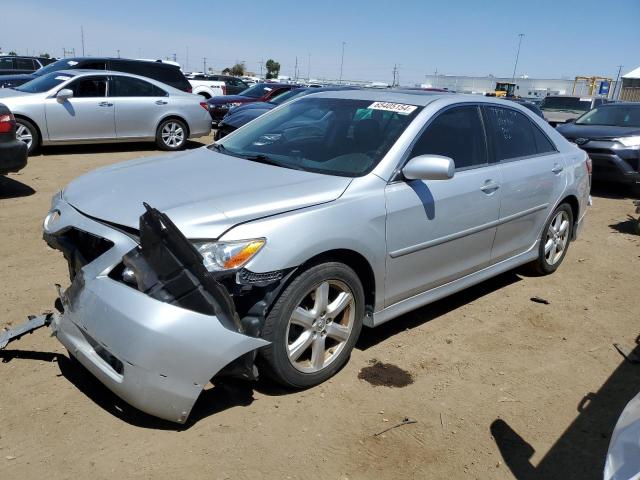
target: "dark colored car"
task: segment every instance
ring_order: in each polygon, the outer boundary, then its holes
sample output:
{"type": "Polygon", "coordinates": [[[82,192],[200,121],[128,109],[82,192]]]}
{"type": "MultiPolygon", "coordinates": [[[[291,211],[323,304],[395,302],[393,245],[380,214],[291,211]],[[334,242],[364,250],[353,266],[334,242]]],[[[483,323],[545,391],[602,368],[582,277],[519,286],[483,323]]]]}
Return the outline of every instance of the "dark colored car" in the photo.
{"type": "Polygon", "coordinates": [[[357,89],[359,87],[329,86],[327,87],[313,87],[295,88],[288,91],[267,102],[258,102],[241,105],[230,109],[228,114],[218,123],[218,127],[215,134],[215,140],[218,140],[265,113],[278,106],[288,101],[314,93],[329,91],[357,89]]]}
{"type": "Polygon", "coordinates": [[[27,163],[27,144],[21,141],[16,138],[16,132],[17,128],[15,119],[12,113],[4,104],[0,104],[0,175],[18,171],[25,167],[27,163]]]}
{"type": "Polygon", "coordinates": [[[214,97],[208,100],[207,102],[212,121],[216,125],[221,121],[231,108],[247,103],[260,102],[267,102],[288,91],[294,88],[298,88],[298,85],[275,83],[259,83],[241,92],[239,95],[229,95],[214,97]]]}
{"type": "Polygon", "coordinates": [[[570,141],[587,152],[592,161],[594,180],[612,181],[627,184],[633,186],[636,192],[640,192],[640,103],[609,103],[597,107],[583,115],[575,121],[557,127],[557,131],[570,141]]]}
{"type": "Polygon", "coordinates": [[[539,107],[539,106],[532,102],[527,100],[510,98],[508,101],[512,101],[519,104],[533,112],[537,115],[542,118],[544,118],[544,115],[542,111],[539,107]]]}
{"type": "Polygon", "coordinates": [[[28,74],[37,70],[55,61],[56,60],[42,57],[19,56],[15,56],[0,56],[0,76],[22,74],[28,74]]]}
{"type": "Polygon", "coordinates": [[[235,95],[239,94],[249,88],[249,84],[245,83],[243,80],[233,76],[225,75],[194,74],[189,76],[188,78],[196,80],[202,80],[221,81],[225,82],[225,95],[235,95]]]}
{"type": "Polygon", "coordinates": [[[134,74],[153,79],[183,91],[190,92],[192,88],[178,66],[158,61],[137,60],[116,58],[83,57],[79,58],[67,58],[56,61],[28,75],[15,75],[0,77],[0,87],[11,88],[18,86],[40,76],[54,71],[76,69],[108,70],[134,74]]]}

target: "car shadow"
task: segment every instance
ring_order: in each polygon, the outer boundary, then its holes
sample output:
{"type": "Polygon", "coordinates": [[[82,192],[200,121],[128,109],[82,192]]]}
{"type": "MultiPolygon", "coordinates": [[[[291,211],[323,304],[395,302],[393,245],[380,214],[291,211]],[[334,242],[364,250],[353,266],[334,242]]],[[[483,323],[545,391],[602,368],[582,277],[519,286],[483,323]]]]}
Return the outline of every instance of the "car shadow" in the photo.
{"type": "MultiPolygon", "coordinates": [[[[579,479],[584,480],[601,480],[610,439],[616,423],[625,406],[640,391],[640,365],[631,363],[622,356],[623,360],[597,392],[587,392],[576,407],[578,414],[574,420],[537,464],[533,465],[531,459],[535,452],[533,446],[510,426],[506,420],[498,418],[491,423],[490,431],[507,466],[517,480],[579,479]]],[[[636,338],[636,345],[631,354],[640,355],[640,347],[636,338]]],[[[559,391],[556,399],[563,399],[562,395],[559,391]]],[[[531,440],[536,440],[532,434],[531,440]]]]}
{"type": "Polygon", "coordinates": [[[638,225],[640,221],[639,219],[632,216],[628,214],[627,220],[618,223],[609,225],[609,227],[616,231],[620,233],[636,235],[638,234],[638,225]]]}
{"type": "Polygon", "coordinates": [[[34,189],[29,186],[18,181],[12,178],[0,175],[0,199],[8,199],[15,198],[24,197],[32,195],[36,193],[34,189]]]}
{"type": "Polygon", "coordinates": [[[423,307],[405,314],[375,328],[363,328],[355,347],[360,350],[366,350],[405,330],[410,330],[435,319],[488,294],[520,281],[521,277],[515,269],[504,273],[423,307]]]}
{"type": "MultiPolygon", "coordinates": [[[[162,152],[153,142],[124,142],[120,143],[111,143],[78,145],[58,145],[41,147],[39,151],[35,156],[43,156],[67,154],[87,154],[110,153],[133,152],[140,151],[145,152],[149,152],[153,151],[162,152]]],[[[211,143],[210,137],[202,137],[201,139],[195,140],[188,140],[185,146],[186,150],[198,148],[211,143]]]]}

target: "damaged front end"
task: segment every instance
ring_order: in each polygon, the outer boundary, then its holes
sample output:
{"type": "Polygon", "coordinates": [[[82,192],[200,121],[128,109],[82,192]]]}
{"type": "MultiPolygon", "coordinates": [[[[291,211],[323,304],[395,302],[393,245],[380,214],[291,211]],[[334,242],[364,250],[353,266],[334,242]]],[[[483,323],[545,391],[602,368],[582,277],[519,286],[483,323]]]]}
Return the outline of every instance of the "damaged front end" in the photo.
{"type": "Polygon", "coordinates": [[[290,272],[255,273],[245,270],[212,273],[203,266],[202,256],[166,215],[146,205],[146,211],[140,218],[140,232],[126,231],[84,215],[61,199],[54,205],[55,219],[45,221],[44,237],[49,245],[63,252],[68,262],[72,284],[66,291],[59,291],[63,312],[47,318],[55,335],[75,358],[113,392],[138,409],[167,420],[184,423],[204,386],[215,376],[230,375],[253,379],[256,373],[253,364],[257,349],[269,343],[259,337],[263,317],[290,272]]]}

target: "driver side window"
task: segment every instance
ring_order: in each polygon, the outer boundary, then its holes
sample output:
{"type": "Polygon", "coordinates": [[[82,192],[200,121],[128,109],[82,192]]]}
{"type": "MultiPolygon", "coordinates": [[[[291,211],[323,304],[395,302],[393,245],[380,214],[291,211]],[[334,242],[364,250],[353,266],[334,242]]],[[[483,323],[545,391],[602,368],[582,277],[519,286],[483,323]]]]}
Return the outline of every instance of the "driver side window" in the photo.
{"type": "Polygon", "coordinates": [[[107,86],[107,81],[106,77],[95,77],[85,78],[87,77],[76,80],[66,88],[72,89],[75,98],[98,98],[106,96],[107,86]]]}
{"type": "Polygon", "coordinates": [[[427,154],[440,155],[453,159],[457,170],[481,167],[488,164],[484,131],[480,114],[479,108],[473,104],[451,108],[438,115],[420,136],[413,147],[409,158],[427,154]]]}

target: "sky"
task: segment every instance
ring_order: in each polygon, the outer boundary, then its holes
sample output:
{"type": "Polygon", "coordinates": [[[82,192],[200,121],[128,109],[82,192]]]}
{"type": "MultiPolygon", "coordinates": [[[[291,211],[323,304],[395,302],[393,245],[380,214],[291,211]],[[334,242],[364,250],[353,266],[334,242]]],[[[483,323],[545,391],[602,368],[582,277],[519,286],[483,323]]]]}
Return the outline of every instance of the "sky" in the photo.
{"type": "Polygon", "coordinates": [[[299,76],[336,79],[339,75],[344,41],[343,79],[392,82],[394,65],[398,66],[400,83],[407,85],[421,83],[427,74],[512,76],[520,32],[524,34],[516,74],[539,78],[572,78],[577,75],[602,75],[615,77],[620,64],[624,73],[640,66],[640,0],[536,0],[532,1],[456,0],[443,1],[415,0],[348,0],[294,1],[284,0],[225,2],[194,0],[112,0],[106,3],[82,0],[23,0],[19,3],[0,0],[0,48],[5,52],[13,50],[21,54],[46,52],[61,58],[64,48],[82,54],[81,25],[84,31],[86,55],[117,56],[132,58],[172,58],[174,53],[185,70],[202,70],[204,56],[208,65],[218,70],[244,60],[249,70],[260,73],[260,62],[272,58],[281,64],[281,75],[293,76],[297,56],[299,76]]]}

